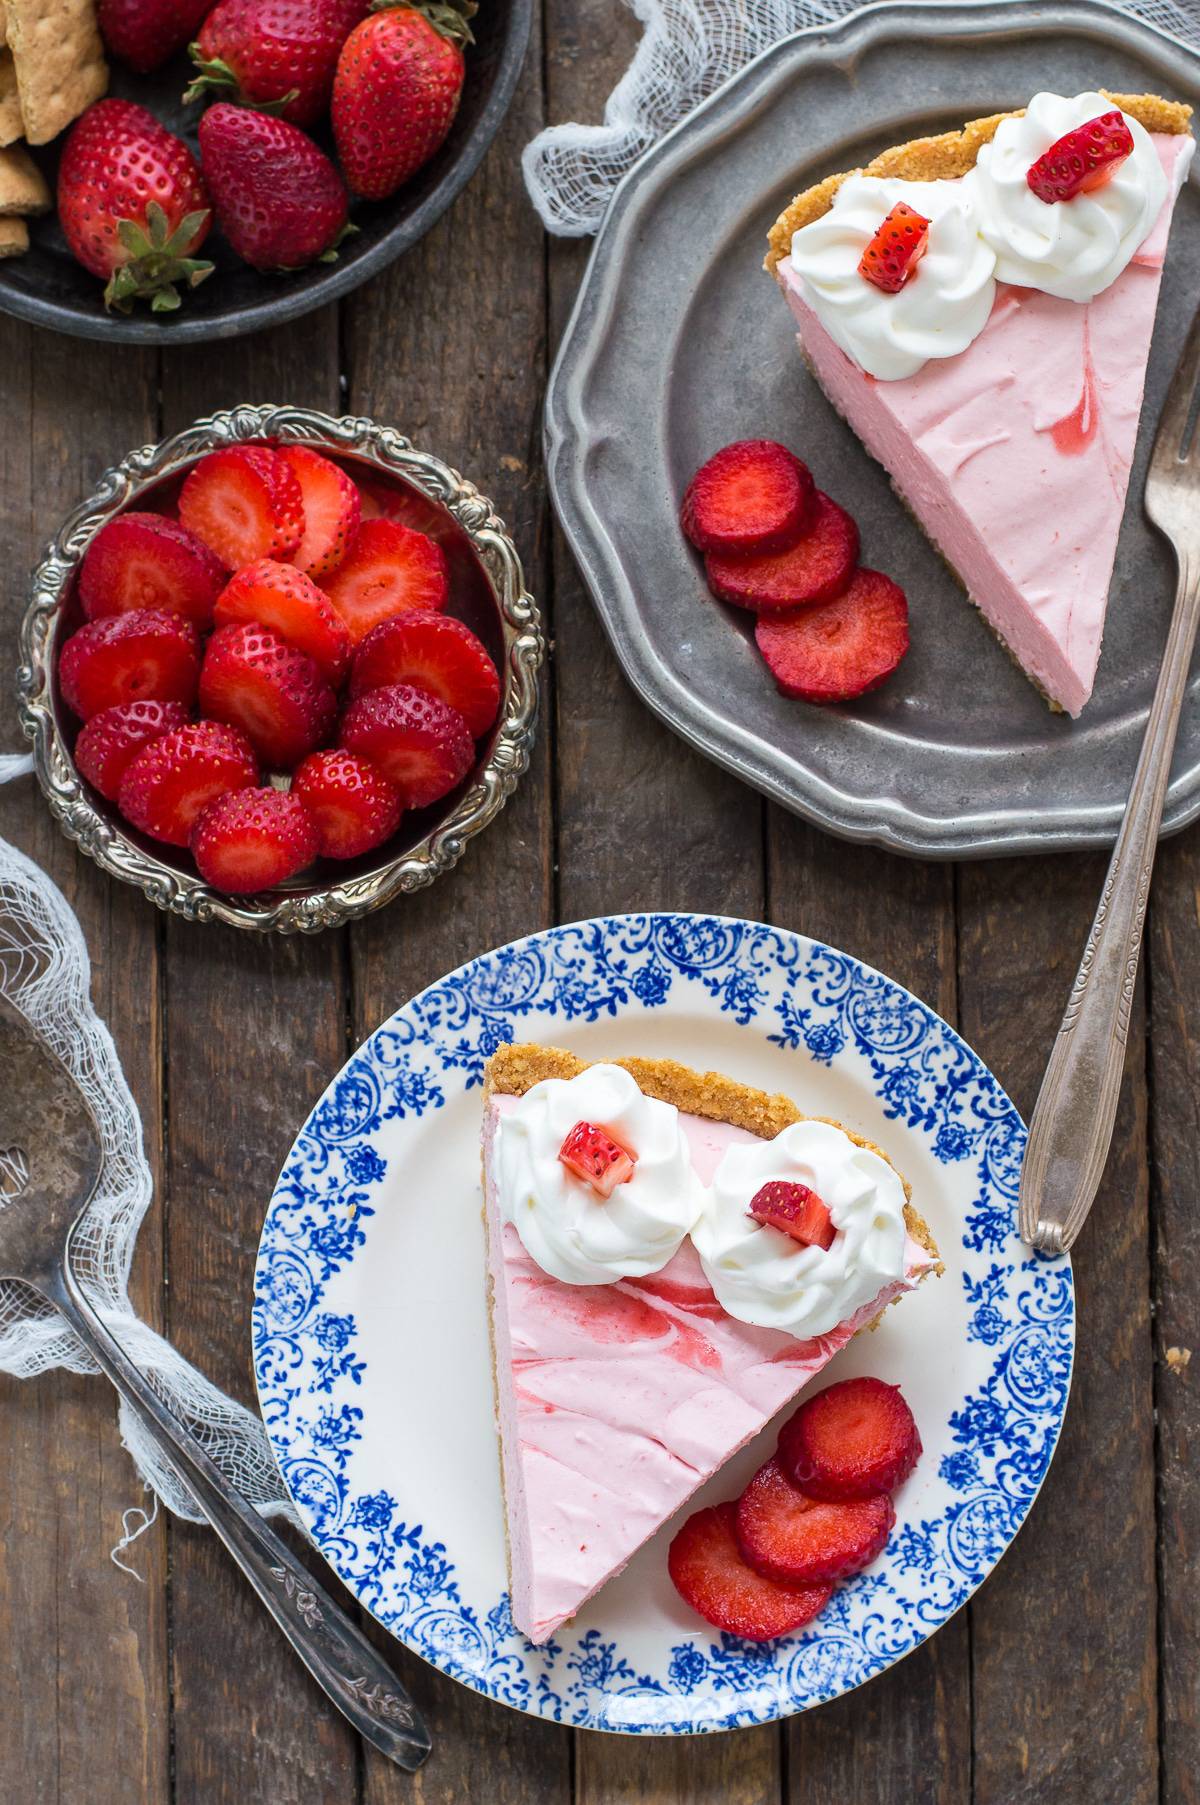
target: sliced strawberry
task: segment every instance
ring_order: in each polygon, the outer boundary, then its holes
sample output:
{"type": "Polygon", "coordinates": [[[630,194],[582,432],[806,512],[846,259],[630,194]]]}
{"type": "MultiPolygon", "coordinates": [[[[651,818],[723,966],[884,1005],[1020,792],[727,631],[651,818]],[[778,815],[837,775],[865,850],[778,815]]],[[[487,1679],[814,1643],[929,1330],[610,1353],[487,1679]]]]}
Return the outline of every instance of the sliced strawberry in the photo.
{"type": "Polygon", "coordinates": [[[210,625],[214,603],[224,581],[224,568],[209,548],[182,523],[162,515],[136,511],[120,515],[101,528],[89,546],[79,570],[78,591],[85,615],[91,620],[138,609],[156,609],[180,614],[201,629],[210,625]]]}
{"type": "Polygon", "coordinates": [[[230,571],[262,557],[288,560],[299,546],[304,526],[301,488],[290,465],[269,446],[253,444],[218,449],[206,455],[191,469],[179,496],[179,514],[185,525],[204,541],[230,571]]]}
{"type": "Polygon", "coordinates": [[[80,731],[74,750],[75,765],[82,776],[107,799],[115,800],[126,768],[141,748],[187,722],[187,711],[181,703],[148,700],[118,704],[93,716],[80,731]]]}
{"type": "Polygon", "coordinates": [[[876,287],[887,293],[897,293],[911,277],[927,249],[931,221],[906,203],[902,201],[896,203],[879,226],[862,254],[858,267],[859,273],[876,287]]]}
{"type": "Polygon", "coordinates": [[[158,610],[134,610],[89,622],[69,637],[61,649],[58,668],[59,684],[68,706],[84,720],[117,704],[138,700],[178,701],[189,706],[195,694],[199,667],[199,642],[195,628],[180,615],[158,610]]]}
{"type": "Polygon", "coordinates": [[[397,786],[406,808],[422,808],[442,798],[464,778],[474,759],[474,743],[462,715],[439,699],[408,685],[389,685],[369,692],[352,703],[343,720],[339,743],[373,763],[397,786]]]}
{"type": "Polygon", "coordinates": [[[843,595],[822,605],[770,616],[761,615],[756,627],[756,642],[782,694],[814,702],[830,703],[852,699],[878,687],[895,670],[909,646],[907,602],[903,590],[876,570],[859,569],[843,595]]]}
{"type": "Polygon", "coordinates": [[[483,644],[462,621],[442,613],[420,610],[402,614],[375,626],[358,647],[350,675],[351,698],[385,685],[405,682],[440,698],[462,714],[473,737],[479,738],[493,725],[499,705],[500,685],[496,667],[483,644]]]}
{"type": "Polygon", "coordinates": [[[719,553],[706,555],[705,566],[709,587],[717,598],[763,614],[824,601],[840,594],[851,580],[859,550],[858,530],[852,518],[823,492],[816,492],[812,519],[803,536],[785,551],[737,557],[719,553]]]}
{"type": "Polygon", "coordinates": [[[286,882],[314,860],[318,850],[318,832],[306,806],[296,795],[269,787],[243,789],[223,796],[204,810],[193,827],[189,843],[201,876],[214,887],[236,895],[259,891],[286,882]]]}
{"type": "Polygon", "coordinates": [[[923,1449],[915,1421],[898,1388],[866,1376],[836,1383],[805,1402],[781,1429],[776,1459],[794,1483],[815,1498],[852,1501],[891,1492],[910,1475],[923,1449]]]}
{"type": "Polygon", "coordinates": [[[809,469],[784,446],[772,440],[740,440],[721,449],[695,473],[685,492],[681,508],[681,526],[686,536],[701,551],[740,554],[783,549],[805,531],[814,504],[815,486],[809,469]]]}
{"type": "Polygon", "coordinates": [[[778,1229],[803,1245],[815,1245],[827,1251],[831,1246],[836,1232],[829,1210],[818,1195],[804,1184],[785,1181],[771,1181],[761,1187],[751,1200],[748,1214],[761,1223],[778,1229]]]}
{"type": "Polygon", "coordinates": [[[335,695],[313,659],[287,645],[271,628],[252,623],[221,626],[209,639],[200,676],[199,697],[202,714],[242,730],[268,770],[288,771],[327,735],[336,713],[335,695]]]}
{"type": "Polygon", "coordinates": [[[1116,169],[1134,150],[1133,137],[1121,112],[1114,109],[1063,135],[1036,160],[1027,172],[1027,184],[1037,198],[1048,203],[1069,201],[1080,193],[1090,192],[1108,181],[1116,169]]]}
{"type": "Polygon", "coordinates": [[[353,858],[373,849],[393,835],[404,808],[397,787],[370,762],[340,747],[313,753],[301,763],[294,774],[292,790],[307,806],[318,831],[322,855],[339,859],[353,858]]]}
{"type": "Polygon", "coordinates": [[[244,622],[255,622],[272,628],[285,643],[313,658],[333,686],[340,684],[350,658],[350,638],[344,623],[323,591],[299,569],[272,559],[260,559],[238,571],[222,590],[215,607],[214,622],[217,627],[244,622]]]}
{"type": "Polygon", "coordinates": [[[832,1502],[815,1499],[795,1487],[777,1460],[769,1460],[750,1481],[737,1504],[735,1532],[740,1554],[757,1573],[782,1585],[799,1586],[833,1582],[862,1570],[882,1552],[895,1519],[891,1500],[885,1493],[856,1501],[832,1502]]]}
{"type": "Polygon", "coordinates": [[[357,645],[379,622],[411,609],[442,610],[448,597],[448,576],[445,558],[438,544],[426,535],[390,519],[363,520],[338,568],[322,579],[322,585],[349,628],[351,639],[357,645]]]}
{"type": "Polygon", "coordinates": [[[602,1128],[593,1123],[581,1120],[572,1127],[560,1147],[558,1158],[564,1166],[605,1200],[610,1198],[617,1186],[626,1182],[633,1176],[637,1159],[602,1128]]]}
{"type": "Polygon", "coordinates": [[[790,1589],[758,1574],[745,1562],[739,1550],[735,1530],[738,1508],[734,1503],[722,1503],[691,1514],[675,1535],[668,1551],[668,1569],[673,1583],[685,1602],[719,1630],[749,1641],[766,1641],[793,1632],[812,1620],[827,1605],[833,1588],[825,1583],[790,1589]]]}
{"type": "Polygon", "coordinates": [[[304,532],[292,561],[298,568],[314,579],[329,575],[341,562],[360,524],[361,498],[356,485],[339,466],[307,447],[298,445],[281,448],[278,456],[289,465],[299,484],[303,501],[304,532]]]}
{"type": "Polygon", "coordinates": [[[258,766],[250,744],[239,730],[213,721],[201,721],[173,730],[142,749],[127,766],[118,792],[118,806],[128,821],[152,837],[174,845],[186,845],[196,817],[220,795],[258,783],[258,766]]]}

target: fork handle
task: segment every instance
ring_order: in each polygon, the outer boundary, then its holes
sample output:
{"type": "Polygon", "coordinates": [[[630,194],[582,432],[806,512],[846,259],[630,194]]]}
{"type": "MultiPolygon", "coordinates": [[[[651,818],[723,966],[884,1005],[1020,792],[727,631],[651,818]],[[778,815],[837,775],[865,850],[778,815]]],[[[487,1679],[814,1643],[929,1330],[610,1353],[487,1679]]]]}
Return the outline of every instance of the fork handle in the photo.
{"type": "Polygon", "coordinates": [[[159,1450],[184,1481],[192,1497],[305,1667],[354,1728],[376,1749],[403,1768],[415,1772],[431,1750],[431,1737],[410,1696],[380,1655],[268,1525],[237,1494],[197,1440],[175,1417],[95,1312],[71,1270],[71,1244],[69,1238],[64,1263],[46,1289],[159,1450]]]}
{"type": "Polygon", "coordinates": [[[1052,1255],[1072,1246],[1094,1201],[1107,1159],[1116,1115],[1152,870],[1177,731],[1200,613],[1200,556],[1180,550],[1177,592],[1163,660],[1126,809],[1100,899],[1057,1038],[1048,1063],[1032,1117],[1020,1188],[1019,1225],[1022,1240],[1052,1255]]]}

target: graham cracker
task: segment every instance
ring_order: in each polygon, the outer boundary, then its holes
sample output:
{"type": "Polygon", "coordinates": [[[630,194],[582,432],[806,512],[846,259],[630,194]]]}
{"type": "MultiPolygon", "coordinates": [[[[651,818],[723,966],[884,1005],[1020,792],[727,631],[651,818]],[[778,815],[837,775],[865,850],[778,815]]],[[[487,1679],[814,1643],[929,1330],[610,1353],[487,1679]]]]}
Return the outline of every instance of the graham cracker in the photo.
{"type": "Polygon", "coordinates": [[[0,47],[3,47],[7,42],[7,26],[5,0],[0,0],[0,47]]]}
{"type": "Polygon", "coordinates": [[[48,211],[51,204],[50,190],[24,145],[14,144],[0,151],[0,216],[34,214],[48,211]]]}
{"type": "Polygon", "coordinates": [[[10,144],[23,136],[24,126],[17,87],[15,65],[10,51],[0,48],[0,148],[10,144]]]}
{"type": "Polygon", "coordinates": [[[17,216],[0,217],[0,259],[21,255],[29,249],[28,230],[24,219],[17,216]]]}
{"type": "Polygon", "coordinates": [[[93,0],[5,0],[9,46],[13,54],[26,138],[33,145],[50,141],[107,90],[108,76],[93,0]]]}

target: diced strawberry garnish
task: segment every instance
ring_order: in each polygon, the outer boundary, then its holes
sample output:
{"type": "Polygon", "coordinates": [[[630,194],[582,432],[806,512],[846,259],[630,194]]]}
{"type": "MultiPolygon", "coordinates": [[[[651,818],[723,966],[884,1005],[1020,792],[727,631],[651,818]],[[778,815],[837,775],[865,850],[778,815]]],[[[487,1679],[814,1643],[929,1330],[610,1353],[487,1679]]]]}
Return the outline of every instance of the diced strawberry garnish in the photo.
{"type": "Polygon", "coordinates": [[[731,1503],[723,1503],[695,1512],[684,1523],[671,1542],[667,1560],[670,1577],[684,1601],[719,1630],[748,1641],[765,1641],[793,1632],[812,1620],[827,1605],[833,1589],[828,1583],[792,1588],[780,1585],[754,1571],[742,1558],[734,1531],[739,1507],[731,1503]]]}
{"type": "Polygon", "coordinates": [[[909,1476],[922,1450],[916,1423],[898,1388],[866,1376],[836,1383],[805,1402],[782,1428],[776,1458],[791,1480],[815,1498],[838,1500],[861,1499],[892,1491],[909,1476]]]}
{"type": "Polygon", "coordinates": [[[882,1551],[895,1519],[891,1500],[885,1493],[857,1501],[834,1502],[815,1499],[795,1487],[777,1460],[769,1460],[748,1484],[736,1507],[736,1541],[743,1558],[758,1573],[783,1585],[799,1586],[833,1582],[864,1569],[882,1551]]]}
{"type": "Polygon", "coordinates": [[[818,1195],[804,1184],[785,1181],[771,1181],[761,1187],[751,1201],[748,1214],[762,1224],[778,1229],[803,1245],[815,1245],[827,1251],[832,1244],[836,1233],[829,1210],[818,1195]]]}
{"type": "Polygon", "coordinates": [[[802,537],[787,549],[771,553],[739,556],[710,552],[704,561],[711,591],[722,600],[763,614],[824,601],[840,594],[850,581],[858,554],[858,530],[852,518],[823,492],[816,492],[812,517],[802,537]]]}
{"type": "Polygon", "coordinates": [[[352,641],[357,645],[379,622],[410,609],[442,610],[448,597],[448,575],[445,557],[437,543],[426,535],[389,518],[363,520],[339,566],[322,579],[322,585],[349,628],[352,641]]]}
{"type": "Polygon", "coordinates": [[[242,732],[217,722],[203,721],[175,729],[141,750],[130,763],[119,787],[118,806],[128,821],[152,837],[174,845],[185,845],[197,816],[220,795],[258,783],[258,766],[251,747],[242,732]]]}
{"type": "Polygon", "coordinates": [[[219,627],[209,640],[200,676],[199,693],[201,711],[209,718],[241,728],[268,770],[288,771],[326,737],[337,709],[334,694],[312,657],[287,645],[271,628],[250,622],[219,627]]]}
{"type": "Polygon", "coordinates": [[[784,446],[769,440],[745,440],[725,446],[697,471],[685,491],[681,509],[681,527],[688,538],[700,551],[733,553],[766,552],[786,547],[805,530],[814,503],[815,487],[809,469],[784,446]]]}
{"type": "Polygon", "coordinates": [[[301,569],[272,559],[260,559],[236,572],[217,598],[214,617],[216,627],[253,621],[269,627],[288,645],[314,659],[331,685],[339,685],[350,657],[350,639],[345,625],[325,594],[301,569]]]}
{"type": "Polygon", "coordinates": [[[299,546],[304,526],[301,488],[290,465],[269,446],[252,444],[218,449],[199,460],[185,480],[179,498],[179,512],[184,524],[202,539],[230,571],[262,557],[288,560],[299,546]]]}
{"type": "Polygon", "coordinates": [[[187,711],[181,703],[147,700],[118,704],[93,716],[80,731],[74,750],[75,764],[81,775],[107,799],[116,800],[125,770],[141,748],[187,722],[187,711]]]}
{"type": "Polygon", "coordinates": [[[301,763],[294,774],[292,790],[307,806],[317,829],[323,856],[347,860],[371,850],[391,836],[400,820],[403,805],[397,787],[368,761],[340,747],[313,753],[301,763]]]}
{"type": "Polygon", "coordinates": [[[901,200],[889,212],[876,231],[863,253],[858,266],[859,274],[885,293],[897,293],[910,278],[927,249],[931,221],[901,200]]]}
{"type": "Polygon", "coordinates": [[[224,568],[209,548],[180,522],[155,513],[127,512],[108,522],[91,541],[80,568],[77,587],[84,612],[90,620],[133,610],[152,609],[178,613],[202,629],[210,623],[214,603],[224,581],[224,568]]]}
{"type": "Polygon", "coordinates": [[[626,1182],[633,1176],[637,1158],[600,1127],[588,1121],[580,1121],[569,1131],[560,1148],[558,1158],[566,1168],[604,1199],[610,1198],[617,1186],[626,1182]]]}
{"type": "Polygon", "coordinates": [[[195,694],[199,664],[199,643],[195,628],[180,615],[157,610],[133,610],[89,622],[72,634],[62,647],[58,669],[60,688],[69,707],[84,720],[119,703],[147,699],[190,704],[195,694]]]}
{"type": "Polygon", "coordinates": [[[315,579],[328,574],[340,564],[358,528],[361,511],[361,495],[352,480],[339,466],[307,447],[298,445],[282,448],[278,454],[291,468],[299,484],[303,501],[304,529],[302,538],[292,560],[297,567],[315,579]]]}
{"type": "Polygon", "coordinates": [[[845,701],[877,688],[895,669],[909,647],[907,600],[901,588],[880,572],[860,568],[844,595],[818,606],[758,619],[755,638],[782,694],[818,703],[845,701]]]}
{"type": "Polygon", "coordinates": [[[269,787],[243,789],[219,798],[198,817],[190,837],[190,847],[201,876],[216,888],[235,894],[247,894],[286,882],[317,857],[318,833],[306,806],[296,795],[269,787]]]}
{"type": "Polygon", "coordinates": [[[495,665],[479,638],[462,622],[447,614],[422,610],[404,613],[373,628],[356,651],[350,681],[351,697],[385,685],[405,682],[438,697],[462,714],[473,737],[478,738],[493,725],[499,704],[500,686],[495,665]]]}
{"type": "Polygon", "coordinates": [[[474,743],[463,716],[438,698],[403,683],[372,690],[352,703],[343,720],[339,743],[374,764],[397,786],[406,808],[420,808],[435,802],[452,790],[468,772],[474,759],[474,743]]]}
{"type": "Polygon", "coordinates": [[[1036,160],[1027,173],[1027,184],[1036,197],[1047,203],[1068,201],[1078,194],[1091,191],[1107,182],[1116,169],[1134,150],[1134,140],[1121,111],[1114,109],[1063,135],[1036,160]]]}

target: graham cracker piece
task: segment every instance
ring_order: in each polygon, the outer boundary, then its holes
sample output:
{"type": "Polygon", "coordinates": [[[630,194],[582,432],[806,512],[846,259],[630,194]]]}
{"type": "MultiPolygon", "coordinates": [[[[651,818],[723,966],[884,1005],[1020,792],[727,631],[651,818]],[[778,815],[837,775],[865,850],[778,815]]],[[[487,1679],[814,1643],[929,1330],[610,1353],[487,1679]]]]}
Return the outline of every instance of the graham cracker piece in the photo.
{"type": "Polygon", "coordinates": [[[5,0],[0,0],[0,47],[3,47],[7,42],[7,26],[5,0]]]}
{"type": "Polygon", "coordinates": [[[7,146],[23,136],[24,127],[16,81],[15,65],[10,51],[0,48],[0,147],[7,146]]]}
{"type": "Polygon", "coordinates": [[[28,230],[24,219],[17,216],[0,217],[0,259],[21,255],[29,249],[28,230]]]}
{"type": "Polygon", "coordinates": [[[52,200],[46,182],[24,146],[15,144],[0,150],[0,216],[34,214],[48,211],[52,200]]]}
{"type": "Polygon", "coordinates": [[[32,145],[50,141],[107,90],[108,76],[93,0],[5,0],[9,44],[13,53],[26,138],[32,145]]]}

